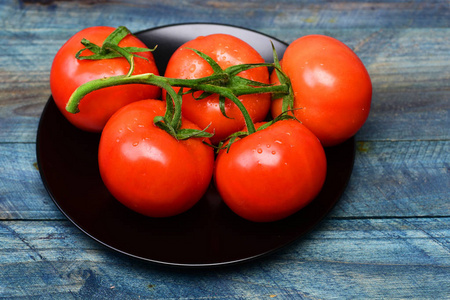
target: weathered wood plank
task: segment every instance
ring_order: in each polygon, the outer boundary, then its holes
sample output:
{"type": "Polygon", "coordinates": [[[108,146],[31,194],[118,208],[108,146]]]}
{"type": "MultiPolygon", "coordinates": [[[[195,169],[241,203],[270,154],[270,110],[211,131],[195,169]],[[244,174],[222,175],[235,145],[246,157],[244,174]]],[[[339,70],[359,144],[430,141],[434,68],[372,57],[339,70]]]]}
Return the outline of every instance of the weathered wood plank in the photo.
{"type": "MultiPolygon", "coordinates": [[[[422,140],[449,139],[450,120],[449,116],[450,96],[450,30],[433,29],[409,30],[398,32],[382,32],[364,44],[355,45],[365,62],[372,77],[374,88],[372,109],[368,120],[357,136],[359,140],[422,140]]],[[[35,140],[37,125],[44,105],[50,94],[48,76],[53,56],[48,54],[42,59],[30,63],[31,56],[18,61],[16,58],[23,55],[18,50],[24,46],[20,43],[8,42],[6,37],[7,44],[11,47],[4,51],[5,55],[0,56],[0,63],[6,70],[0,70],[0,121],[2,128],[0,135],[0,142],[31,142],[35,140]]],[[[56,53],[58,46],[54,45],[51,53],[56,53]]],[[[5,32],[0,30],[0,38],[5,37],[5,32]]],[[[38,51],[45,52],[43,48],[37,47],[38,51]]],[[[25,32],[20,38],[25,39],[25,32]]],[[[46,37],[44,32],[41,37],[46,37]]]]}
{"type": "Polygon", "coordinates": [[[449,174],[450,156],[450,141],[430,141],[416,142],[358,142],[357,147],[357,153],[354,168],[351,179],[346,191],[332,214],[333,217],[381,217],[404,216],[449,216],[450,208],[450,178],[449,174]]]}
{"type": "Polygon", "coordinates": [[[53,56],[61,45],[75,32],[86,27],[96,25],[127,25],[133,32],[156,26],[186,22],[215,22],[222,19],[226,23],[250,28],[273,35],[282,40],[289,42],[302,35],[314,33],[331,35],[345,42],[359,54],[368,68],[374,83],[374,102],[370,119],[357,137],[362,140],[399,139],[448,139],[449,116],[450,46],[449,38],[450,10],[447,1],[404,3],[386,1],[379,3],[356,2],[348,3],[333,3],[320,1],[312,3],[294,1],[246,3],[232,1],[184,2],[181,9],[177,0],[161,2],[133,1],[108,3],[93,1],[4,1],[0,3],[0,37],[3,42],[0,46],[0,122],[2,126],[0,142],[35,141],[36,126],[44,104],[50,94],[48,76],[53,56]],[[67,10],[71,12],[71,18],[66,17],[67,10]]]}
{"type": "Polygon", "coordinates": [[[26,27],[37,18],[47,19],[50,26],[62,26],[59,28],[70,28],[75,24],[88,23],[93,21],[112,22],[125,17],[138,23],[151,23],[159,25],[184,22],[228,20],[233,23],[239,23],[246,27],[263,28],[277,27],[291,29],[290,24],[295,23],[307,28],[320,27],[330,28],[393,27],[444,27],[448,25],[449,7],[448,1],[407,2],[391,1],[380,1],[374,2],[360,1],[344,2],[284,0],[275,2],[271,1],[243,2],[238,0],[216,1],[183,1],[182,6],[178,0],[154,1],[136,0],[107,2],[99,0],[69,1],[34,1],[30,0],[14,1],[6,1],[5,17],[12,16],[11,12],[16,11],[20,12],[12,21],[19,26],[26,27]],[[70,19],[63,12],[71,12],[70,19]]]}
{"type": "Polygon", "coordinates": [[[383,298],[396,299],[444,299],[450,296],[449,274],[450,270],[450,218],[413,218],[409,219],[369,220],[328,220],[303,239],[273,255],[259,260],[230,268],[198,270],[163,268],[140,262],[112,252],[92,241],[75,228],[64,221],[32,222],[0,221],[0,297],[39,297],[78,298],[113,297],[123,299],[149,298],[153,299],[176,298],[203,299],[207,297],[218,299],[249,299],[286,298],[293,297],[311,299],[350,298],[365,299],[383,298]]]}
{"type": "Polygon", "coordinates": [[[449,137],[450,69],[450,5],[448,1],[353,1],[349,2],[284,0],[278,1],[147,1],[141,0],[121,1],[84,0],[80,1],[17,0],[0,0],[0,149],[0,298],[87,299],[106,298],[129,299],[206,299],[332,299],[450,299],[449,137]],[[367,66],[374,83],[374,98],[371,116],[357,137],[358,146],[353,177],[343,197],[330,216],[306,237],[270,257],[230,268],[207,270],[169,269],[139,262],[106,249],[87,237],[62,216],[46,193],[35,167],[35,137],[40,114],[49,95],[48,77],[52,58],[58,49],[74,32],[93,25],[126,26],[135,31],[158,26],[184,22],[214,22],[232,24],[264,32],[287,42],[306,34],[325,34],[338,38],[353,48],[367,66]]]}
{"type": "MultiPolygon", "coordinates": [[[[334,218],[373,217],[450,216],[450,178],[449,174],[450,156],[450,141],[429,141],[415,142],[406,141],[404,142],[364,142],[358,143],[357,152],[353,173],[348,187],[337,206],[330,216],[334,218]]],[[[34,165],[36,161],[34,144],[11,143],[13,144],[0,144],[0,212],[0,219],[6,220],[17,219],[58,219],[63,218],[45,191],[38,172],[34,165]]]]}
{"type": "Polygon", "coordinates": [[[41,180],[37,166],[35,144],[30,144],[15,143],[11,144],[0,144],[0,219],[61,219],[63,217],[47,193],[41,180]]]}
{"type": "Polygon", "coordinates": [[[354,46],[368,68],[374,87],[371,113],[367,122],[357,136],[362,140],[381,140],[386,139],[395,140],[450,139],[450,119],[449,115],[450,99],[450,30],[436,31],[431,39],[423,30],[407,30],[385,30],[372,35],[362,43],[354,46]]]}

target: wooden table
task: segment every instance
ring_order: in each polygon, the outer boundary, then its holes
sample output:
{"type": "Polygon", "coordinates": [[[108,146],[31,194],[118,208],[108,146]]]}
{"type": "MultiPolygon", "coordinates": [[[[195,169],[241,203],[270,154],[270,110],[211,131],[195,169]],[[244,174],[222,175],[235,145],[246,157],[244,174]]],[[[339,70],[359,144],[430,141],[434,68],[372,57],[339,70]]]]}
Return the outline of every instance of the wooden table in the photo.
{"type": "Polygon", "coordinates": [[[23,1],[1,0],[0,8],[0,298],[28,297],[32,298],[131,299],[268,299],[395,298],[450,299],[450,134],[449,110],[450,102],[450,10],[448,1],[329,2],[325,1],[174,1],[23,1]],[[133,31],[182,22],[215,22],[247,27],[276,37],[288,43],[301,36],[314,33],[329,35],[339,39],[354,49],[367,67],[373,81],[373,104],[369,120],[356,136],[357,148],[354,170],[349,184],[339,203],[328,217],[308,235],[273,255],[251,262],[224,268],[195,270],[162,267],[141,262],[109,250],[86,236],[62,215],[46,192],[37,169],[35,149],[36,133],[40,115],[49,96],[49,72],[52,60],[59,47],[78,30],[95,25],[126,26],[133,31]]]}

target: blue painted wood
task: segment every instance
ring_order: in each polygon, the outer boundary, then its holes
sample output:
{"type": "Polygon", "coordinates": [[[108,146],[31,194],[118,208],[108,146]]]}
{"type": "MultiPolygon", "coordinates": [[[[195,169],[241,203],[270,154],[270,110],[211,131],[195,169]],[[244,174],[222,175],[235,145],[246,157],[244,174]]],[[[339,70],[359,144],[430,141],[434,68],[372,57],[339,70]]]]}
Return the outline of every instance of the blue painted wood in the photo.
{"type": "MultiPolygon", "coordinates": [[[[151,27],[183,22],[219,22],[244,26],[267,33],[287,42],[306,34],[326,34],[340,39],[356,51],[368,68],[374,86],[372,110],[369,119],[358,135],[359,140],[383,140],[448,139],[450,123],[448,116],[450,98],[448,93],[450,78],[450,28],[443,26],[450,11],[446,7],[446,2],[431,4],[417,4],[385,3],[371,6],[363,3],[350,5],[317,4],[315,21],[306,22],[303,18],[290,18],[277,22],[268,18],[269,25],[260,23],[260,18],[252,18],[252,25],[248,25],[241,15],[242,11],[233,8],[232,3],[227,11],[237,13],[233,18],[220,19],[214,17],[207,9],[213,10],[214,5],[203,7],[195,7],[206,14],[203,18],[195,18],[195,14],[186,21],[185,16],[178,20],[171,22],[172,15],[177,15],[178,8],[165,18],[151,16],[162,9],[159,4],[150,4],[148,11],[135,14],[131,20],[125,14],[127,10],[146,5],[141,3],[130,4],[116,17],[102,18],[95,13],[95,9],[106,9],[105,15],[114,16],[118,14],[116,5],[95,4],[91,5],[81,2],[77,5],[59,1],[58,4],[40,5],[26,3],[19,7],[3,4],[1,8],[4,30],[0,30],[1,46],[0,65],[7,69],[1,73],[0,116],[3,125],[0,140],[5,142],[18,141],[33,142],[40,113],[50,94],[48,79],[52,59],[59,48],[71,35],[85,27],[96,25],[125,25],[135,32],[151,27]],[[408,19],[411,24],[420,21],[411,19],[420,5],[428,7],[426,11],[420,10],[423,23],[409,26],[401,23],[408,19]],[[331,26],[323,21],[333,7],[340,16],[331,26]],[[377,20],[377,27],[372,24],[351,27],[351,21],[357,19],[361,22],[377,20]],[[72,19],[61,16],[56,12],[68,10],[71,5],[75,5],[72,19]],[[394,27],[384,17],[394,14],[398,17],[390,22],[401,22],[394,27]],[[364,18],[369,11],[383,18],[364,18]],[[37,29],[31,22],[46,21],[37,29]],[[92,17],[82,17],[82,13],[92,17]],[[145,17],[146,21],[138,19],[145,17]]],[[[279,14],[311,13],[311,4],[298,5],[287,3],[279,6],[279,14]]],[[[272,11],[276,9],[271,5],[262,3],[262,10],[272,11]]],[[[166,10],[176,3],[168,2],[166,10]]]]}
{"type": "Polygon", "coordinates": [[[295,0],[245,2],[233,0],[217,1],[96,1],[0,0],[0,153],[0,298],[117,299],[386,299],[450,299],[450,178],[449,174],[450,34],[450,5],[448,1],[390,1],[372,2],[362,1],[342,2],[295,0]],[[94,25],[127,26],[133,31],[182,22],[208,22],[232,24],[264,32],[288,43],[303,35],[317,33],[336,37],[355,50],[367,67],[374,84],[373,104],[369,119],[357,136],[357,151],[353,175],[344,195],[329,217],[307,236],[274,255],[241,265],[211,270],[195,270],[164,268],[134,260],[106,249],[87,237],[64,218],[54,205],[44,189],[35,166],[35,137],[40,114],[50,94],[48,79],[52,58],[63,43],[78,30],[94,25]]]}
{"type": "MultiPolygon", "coordinates": [[[[450,176],[448,176],[448,167],[450,163],[450,141],[404,142],[358,142],[354,170],[348,186],[340,201],[329,217],[335,218],[372,217],[376,218],[384,217],[450,216],[450,176]]],[[[36,165],[35,144],[9,143],[0,144],[0,191],[8,191],[1,195],[0,208],[0,219],[33,219],[37,218],[56,219],[64,218],[49,198],[42,184],[36,165]]]]}
{"type": "Polygon", "coordinates": [[[37,167],[35,143],[0,143],[0,220],[46,219],[60,219],[64,218],[52,201],[45,189],[42,183],[37,167]]]}
{"type": "Polygon", "coordinates": [[[44,295],[62,298],[100,298],[113,297],[123,299],[267,299],[271,298],[284,299],[294,298],[319,299],[343,298],[432,299],[445,299],[450,293],[448,282],[450,263],[450,218],[409,218],[401,219],[373,220],[369,219],[331,220],[322,223],[319,228],[300,241],[265,259],[225,268],[200,270],[161,268],[106,251],[102,247],[85,236],[64,221],[39,222],[9,221],[0,221],[0,259],[3,263],[0,275],[0,295],[7,297],[40,296],[44,295]]]}
{"type": "Polygon", "coordinates": [[[450,210],[450,178],[449,174],[450,156],[450,143],[447,141],[358,142],[354,170],[348,186],[338,205],[331,215],[335,217],[395,217],[402,216],[407,217],[416,216],[449,216],[450,210]]]}

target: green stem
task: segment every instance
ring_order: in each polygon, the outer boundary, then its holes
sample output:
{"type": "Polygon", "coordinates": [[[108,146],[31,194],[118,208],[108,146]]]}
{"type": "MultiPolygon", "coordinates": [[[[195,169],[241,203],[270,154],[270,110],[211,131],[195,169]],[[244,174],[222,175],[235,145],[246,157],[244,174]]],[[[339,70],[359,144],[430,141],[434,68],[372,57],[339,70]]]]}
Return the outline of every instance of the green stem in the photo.
{"type": "Polygon", "coordinates": [[[198,89],[208,93],[215,93],[224,96],[224,97],[229,99],[238,107],[242,114],[244,118],[247,129],[249,134],[256,132],[256,130],[253,121],[250,116],[247,110],[243,104],[237,97],[230,88],[217,86],[207,84],[203,84],[198,86],[198,89]]]}
{"type": "Polygon", "coordinates": [[[134,65],[135,67],[134,60],[134,55],[131,53],[122,48],[117,45],[110,42],[105,42],[102,46],[106,49],[110,49],[117,52],[119,54],[125,58],[126,58],[130,66],[129,73],[128,71],[127,76],[131,76],[134,70],[134,65]]]}
{"type": "MultiPolygon", "coordinates": [[[[169,79],[167,78],[150,73],[135,75],[134,76],[122,75],[99,79],[93,80],[80,86],[71,96],[66,106],[66,110],[71,113],[75,113],[79,112],[78,106],[80,102],[87,94],[100,89],[119,85],[132,84],[151,84],[165,89],[172,99],[175,107],[174,114],[170,116],[166,115],[165,119],[169,126],[175,130],[179,129],[181,122],[181,97],[175,92],[169,79]]],[[[172,105],[171,103],[167,105],[172,105]]]]}
{"type": "Polygon", "coordinates": [[[287,85],[272,85],[274,86],[253,87],[245,88],[233,89],[233,93],[237,96],[252,94],[274,93],[276,93],[289,94],[289,86],[287,85]]]}
{"type": "MultiPolygon", "coordinates": [[[[86,83],[78,87],[71,96],[68,101],[66,105],[66,110],[71,113],[78,113],[79,111],[78,107],[81,100],[88,94],[92,92],[103,88],[125,84],[146,84],[151,80],[152,84],[160,86],[152,79],[155,75],[151,73],[143,74],[130,76],[122,75],[93,80],[86,83]]],[[[160,81],[159,84],[163,84],[160,81]]]]}
{"type": "Polygon", "coordinates": [[[93,80],[82,85],[72,94],[66,106],[66,110],[71,113],[77,113],[79,104],[83,97],[96,90],[113,86],[129,84],[148,84],[157,86],[165,89],[173,100],[175,107],[173,113],[166,113],[165,120],[172,129],[178,130],[181,123],[181,96],[174,91],[173,87],[184,87],[202,91],[213,94],[218,94],[229,99],[239,108],[243,115],[247,128],[249,134],[254,133],[256,130],[252,120],[248,112],[243,104],[237,97],[241,95],[260,93],[289,93],[289,87],[285,85],[254,87],[250,86],[246,87],[240,86],[234,88],[225,86],[229,79],[229,75],[224,73],[214,74],[210,76],[196,79],[187,79],[169,78],[149,73],[130,76],[122,75],[93,80]]]}

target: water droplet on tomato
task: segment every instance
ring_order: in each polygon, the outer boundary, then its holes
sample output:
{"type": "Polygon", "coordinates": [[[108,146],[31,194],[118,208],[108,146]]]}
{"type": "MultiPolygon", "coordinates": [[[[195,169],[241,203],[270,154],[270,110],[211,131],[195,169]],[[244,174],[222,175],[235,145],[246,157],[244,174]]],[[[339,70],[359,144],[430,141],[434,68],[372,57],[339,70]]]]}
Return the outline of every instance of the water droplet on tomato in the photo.
{"type": "Polygon", "coordinates": [[[139,142],[134,142],[132,145],[135,147],[139,145],[139,142]]]}
{"type": "Polygon", "coordinates": [[[269,148],[272,146],[269,144],[267,144],[266,147],[269,148]]]}
{"type": "Polygon", "coordinates": [[[272,155],[275,155],[276,153],[276,151],[272,151],[272,155]]]}
{"type": "Polygon", "coordinates": [[[261,154],[263,151],[260,147],[259,149],[258,147],[257,152],[261,154]]]}

